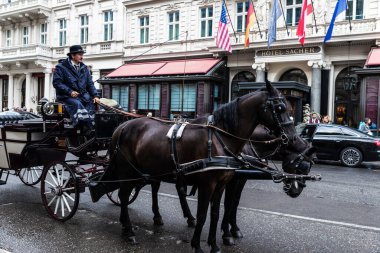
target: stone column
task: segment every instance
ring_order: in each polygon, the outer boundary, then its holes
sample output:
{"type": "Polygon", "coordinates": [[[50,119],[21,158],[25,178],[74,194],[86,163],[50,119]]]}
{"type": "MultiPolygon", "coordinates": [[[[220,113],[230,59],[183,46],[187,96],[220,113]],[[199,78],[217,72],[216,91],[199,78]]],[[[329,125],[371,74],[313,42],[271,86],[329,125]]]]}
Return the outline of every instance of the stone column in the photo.
{"type": "Polygon", "coordinates": [[[25,84],[25,107],[29,110],[31,106],[31,86],[32,88],[31,82],[32,74],[30,73],[25,73],[26,77],[25,84]]]}
{"type": "Polygon", "coordinates": [[[14,78],[12,74],[9,74],[8,77],[9,77],[8,82],[8,108],[9,110],[14,107],[14,102],[13,97],[14,99],[14,78]]]}
{"type": "Polygon", "coordinates": [[[43,72],[45,74],[44,81],[44,97],[50,100],[50,90],[51,80],[50,82],[51,69],[46,68],[43,72]]]}
{"type": "Polygon", "coordinates": [[[320,113],[321,95],[321,68],[325,62],[321,61],[309,61],[308,64],[312,69],[312,75],[311,96],[311,111],[314,112],[320,113]]]}
{"type": "Polygon", "coordinates": [[[266,67],[267,67],[265,63],[254,63],[252,66],[253,69],[256,70],[256,82],[265,82],[265,73],[266,67]]]}

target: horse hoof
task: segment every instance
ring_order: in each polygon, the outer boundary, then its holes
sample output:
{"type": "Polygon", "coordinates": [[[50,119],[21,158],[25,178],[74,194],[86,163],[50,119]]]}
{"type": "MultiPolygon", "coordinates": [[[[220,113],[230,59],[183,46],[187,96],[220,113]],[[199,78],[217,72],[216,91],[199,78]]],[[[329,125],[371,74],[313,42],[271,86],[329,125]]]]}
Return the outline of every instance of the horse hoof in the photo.
{"type": "Polygon", "coordinates": [[[241,231],[239,230],[232,230],[230,231],[233,237],[236,238],[243,238],[243,235],[241,231]]]}
{"type": "Polygon", "coordinates": [[[191,218],[187,219],[187,221],[188,227],[193,228],[197,227],[196,226],[196,220],[194,219],[189,219],[191,218]]]}
{"type": "Polygon", "coordinates": [[[210,252],[211,253],[221,253],[220,249],[218,248],[220,247],[215,246],[213,247],[212,248],[210,252]]]}
{"type": "Polygon", "coordinates": [[[159,226],[160,226],[164,225],[161,215],[160,217],[157,217],[153,218],[154,224],[154,225],[159,226]]]}
{"type": "Polygon", "coordinates": [[[127,237],[126,240],[129,244],[133,245],[137,245],[138,243],[135,236],[129,236],[131,237],[127,237]]]}
{"type": "Polygon", "coordinates": [[[223,244],[227,246],[231,246],[235,245],[235,241],[234,241],[233,237],[223,237],[223,244]]]}

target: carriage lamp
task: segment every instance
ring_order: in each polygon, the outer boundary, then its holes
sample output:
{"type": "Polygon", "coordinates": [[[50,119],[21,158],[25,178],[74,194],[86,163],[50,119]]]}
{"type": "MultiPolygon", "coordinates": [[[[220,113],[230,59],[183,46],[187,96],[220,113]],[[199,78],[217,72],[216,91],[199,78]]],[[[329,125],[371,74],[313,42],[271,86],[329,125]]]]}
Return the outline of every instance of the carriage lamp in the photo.
{"type": "Polygon", "coordinates": [[[63,104],[56,102],[49,102],[46,100],[41,99],[38,104],[37,109],[38,113],[42,115],[44,117],[51,118],[56,117],[60,117],[63,115],[64,111],[63,104]]]}

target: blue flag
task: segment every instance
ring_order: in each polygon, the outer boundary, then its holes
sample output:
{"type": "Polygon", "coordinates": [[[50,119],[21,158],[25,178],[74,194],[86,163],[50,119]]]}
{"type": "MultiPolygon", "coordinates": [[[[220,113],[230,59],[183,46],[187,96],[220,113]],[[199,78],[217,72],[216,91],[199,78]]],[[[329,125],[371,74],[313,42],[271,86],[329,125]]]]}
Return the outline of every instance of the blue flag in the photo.
{"type": "Polygon", "coordinates": [[[338,1],[335,8],[330,24],[324,40],[324,43],[331,39],[333,30],[336,17],[341,13],[347,10],[347,4],[346,0],[338,0],[338,1]]]}
{"type": "Polygon", "coordinates": [[[281,16],[282,15],[281,6],[279,0],[274,0],[273,4],[272,9],[269,26],[268,29],[268,48],[269,48],[272,42],[276,41],[276,33],[277,21],[281,16]]]}

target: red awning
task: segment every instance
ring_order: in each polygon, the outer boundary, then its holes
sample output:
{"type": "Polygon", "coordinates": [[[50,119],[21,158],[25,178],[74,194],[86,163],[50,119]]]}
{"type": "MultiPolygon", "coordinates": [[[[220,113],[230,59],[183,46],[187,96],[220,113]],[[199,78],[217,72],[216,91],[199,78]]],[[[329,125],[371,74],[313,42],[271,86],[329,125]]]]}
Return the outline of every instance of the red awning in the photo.
{"type": "Polygon", "coordinates": [[[126,64],[120,67],[106,76],[107,77],[125,77],[148,76],[156,76],[190,74],[205,74],[209,72],[213,67],[221,61],[220,59],[208,58],[202,59],[196,59],[164,61],[152,62],[136,63],[132,63],[126,64]]]}
{"type": "Polygon", "coordinates": [[[380,48],[373,48],[369,54],[367,58],[367,60],[365,66],[369,66],[380,65],[380,48]]]}

